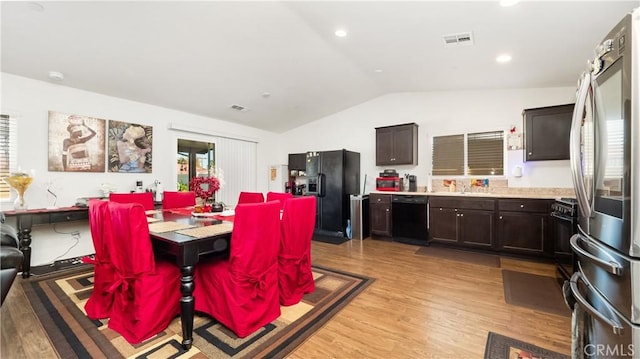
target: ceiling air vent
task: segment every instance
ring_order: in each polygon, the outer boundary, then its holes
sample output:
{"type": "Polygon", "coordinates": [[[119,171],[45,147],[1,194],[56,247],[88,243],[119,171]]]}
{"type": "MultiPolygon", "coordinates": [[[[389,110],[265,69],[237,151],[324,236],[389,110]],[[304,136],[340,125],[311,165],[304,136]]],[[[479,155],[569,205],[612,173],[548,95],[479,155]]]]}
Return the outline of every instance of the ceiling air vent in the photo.
{"type": "Polygon", "coordinates": [[[458,46],[471,45],[474,43],[472,33],[470,32],[463,33],[453,34],[442,36],[446,47],[458,46]]]}
{"type": "Polygon", "coordinates": [[[233,109],[241,112],[245,112],[248,111],[247,108],[244,107],[236,104],[234,104],[230,106],[233,109]]]}

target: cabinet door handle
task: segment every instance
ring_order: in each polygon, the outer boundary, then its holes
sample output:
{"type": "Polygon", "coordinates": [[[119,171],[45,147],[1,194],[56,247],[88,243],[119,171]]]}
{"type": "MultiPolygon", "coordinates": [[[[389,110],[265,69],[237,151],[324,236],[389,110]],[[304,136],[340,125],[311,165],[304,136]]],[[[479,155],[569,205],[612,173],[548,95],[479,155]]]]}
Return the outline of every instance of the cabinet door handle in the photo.
{"type": "Polygon", "coordinates": [[[499,219],[502,220],[504,218],[501,216],[499,216],[499,219]]]}
{"type": "Polygon", "coordinates": [[[444,209],[441,207],[438,209],[441,211],[444,209]]]}
{"type": "Polygon", "coordinates": [[[522,204],[521,203],[520,208],[524,208],[524,204],[522,204]]]}
{"type": "Polygon", "coordinates": [[[463,217],[465,215],[462,213],[461,212],[460,217],[463,217]]]}
{"type": "Polygon", "coordinates": [[[389,209],[387,207],[386,212],[389,212],[389,209]]]}
{"type": "Polygon", "coordinates": [[[529,152],[528,155],[532,155],[532,152],[529,152]]]}
{"type": "Polygon", "coordinates": [[[453,210],[457,212],[459,210],[456,208],[453,210]]]}

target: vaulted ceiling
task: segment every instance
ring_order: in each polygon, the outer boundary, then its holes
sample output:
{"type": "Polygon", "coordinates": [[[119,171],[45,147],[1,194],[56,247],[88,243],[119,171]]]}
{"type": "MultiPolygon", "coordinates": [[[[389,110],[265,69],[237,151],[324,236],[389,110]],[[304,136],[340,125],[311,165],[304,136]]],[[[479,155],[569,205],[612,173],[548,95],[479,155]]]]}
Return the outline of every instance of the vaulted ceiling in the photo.
{"type": "Polygon", "coordinates": [[[275,132],[282,132],[385,94],[396,92],[529,88],[574,86],[597,44],[626,13],[640,5],[639,1],[524,1],[512,7],[501,7],[497,1],[297,1],[291,2],[269,1],[161,1],[122,2],[118,1],[21,2],[3,1],[1,7],[2,72],[45,81],[55,81],[61,85],[243,124],[275,132]],[[472,44],[445,46],[444,35],[465,34],[472,35],[472,44]],[[501,53],[510,53],[513,61],[503,64],[494,61],[501,53]],[[50,70],[64,74],[63,81],[48,78],[50,70]],[[347,37],[337,37],[334,33],[339,27],[347,31],[347,37]],[[232,104],[244,107],[243,111],[232,109],[232,104]]]}

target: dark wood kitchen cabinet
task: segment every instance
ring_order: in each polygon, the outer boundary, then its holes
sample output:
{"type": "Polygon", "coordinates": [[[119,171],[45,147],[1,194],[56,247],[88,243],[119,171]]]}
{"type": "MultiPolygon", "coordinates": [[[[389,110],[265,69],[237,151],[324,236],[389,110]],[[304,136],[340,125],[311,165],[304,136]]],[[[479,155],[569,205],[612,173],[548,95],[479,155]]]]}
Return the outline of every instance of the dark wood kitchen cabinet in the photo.
{"type": "Polygon", "coordinates": [[[288,167],[289,171],[294,170],[305,171],[306,169],[306,153],[297,153],[295,154],[289,154],[288,157],[288,167]]]}
{"type": "Polygon", "coordinates": [[[376,194],[370,194],[369,200],[370,218],[370,231],[372,236],[376,235],[388,237],[392,236],[392,195],[376,194]]]}
{"type": "Polygon", "coordinates": [[[418,125],[414,123],[382,127],[376,128],[376,166],[399,165],[418,165],[418,125]]]}
{"type": "Polygon", "coordinates": [[[431,241],[468,247],[492,248],[494,244],[494,230],[495,200],[491,199],[477,198],[437,197],[431,197],[429,203],[429,236],[431,241]]]}
{"type": "Polygon", "coordinates": [[[524,127],[524,161],[551,160],[564,160],[569,159],[569,147],[570,131],[574,104],[562,105],[538,108],[526,109],[522,112],[524,127]]]}
{"type": "Polygon", "coordinates": [[[498,249],[501,251],[523,254],[548,255],[552,255],[554,250],[552,235],[550,228],[552,200],[536,199],[498,199],[498,216],[497,225],[498,249]]]}

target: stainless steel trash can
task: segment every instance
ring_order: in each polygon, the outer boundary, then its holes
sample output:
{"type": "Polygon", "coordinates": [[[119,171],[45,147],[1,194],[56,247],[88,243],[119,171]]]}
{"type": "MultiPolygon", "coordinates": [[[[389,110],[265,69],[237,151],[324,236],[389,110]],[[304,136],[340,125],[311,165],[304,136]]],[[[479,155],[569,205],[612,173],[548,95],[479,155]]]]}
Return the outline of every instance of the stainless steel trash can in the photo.
{"type": "Polygon", "coordinates": [[[350,215],[351,223],[352,239],[357,239],[362,240],[369,237],[369,195],[350,195],[350,215]]]}

